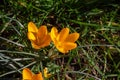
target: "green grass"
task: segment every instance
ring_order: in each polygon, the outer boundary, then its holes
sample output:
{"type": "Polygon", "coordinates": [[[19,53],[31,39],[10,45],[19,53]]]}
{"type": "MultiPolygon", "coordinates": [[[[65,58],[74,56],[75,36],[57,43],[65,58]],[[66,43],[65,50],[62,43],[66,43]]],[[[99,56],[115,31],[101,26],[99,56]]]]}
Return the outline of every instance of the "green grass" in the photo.
{"type": "Polygon", "coordinates": [[[96,0],[31,0],[33,1],[27,0],[21,0],[17,1],[11,0],[1,0],[0,5],[0,67],[0,77],[3,78],[20,78],[22,77],[21,72],[24,67],[30,68],[33,72],[42,71],[44,67],[48,67],[49,71],[53,76],[47,80],[54,80],[54,78],[57,80],[119,80],[120,78],[120,22],[120,5],[119,7],[120,2],[119,1],[109,0],[110,1],[104,0],[100,0],[102,1],[96,0]],[[53,45],[52,44],[48,47],[38,50],[34,50],[31,46],[31,44],[27,37],[27,26],[29,21],[33,21],[39,28],[39,25],[47,25],[49,31],[54,26],[58,28],[60,31],[63,27],[67,27],[70,28],[70,32],[76,32],[80,33],[80,37],[78,41],[77,40],[78,46],[76,49],[70,51],[68,54],[64,55],[52,47],[53,45]]]}

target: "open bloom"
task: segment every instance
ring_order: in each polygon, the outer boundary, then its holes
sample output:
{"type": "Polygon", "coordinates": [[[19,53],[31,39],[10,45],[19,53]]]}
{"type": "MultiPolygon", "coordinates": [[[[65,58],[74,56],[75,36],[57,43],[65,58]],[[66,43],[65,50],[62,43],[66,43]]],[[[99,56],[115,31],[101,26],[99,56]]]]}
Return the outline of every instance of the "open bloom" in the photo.
{"type": "Polygon", "coordinates": [[[34,23],[33,22],[29,22],[28,25],[28,38],[31,42],[33,48],[35,49],[39,49],[45,47],[49,45],[51,40],[49,33],[48,35],[47,27],[43,25],[44,26],[42,26],[38,29],[34,23]]]}
{"type": "Polygon", "coordinates": [[[43,80],[42,73],[40,72],[37,74],[32,73],[28,68],[27,68],[23,69],[22,75],[23,79],[24,80],[43,80]]]}
{"type": "Polygon", "coordinates": [[[75,33],[77,32],[69,34],[69,28],[63,28],[58,34],[58,32],[57,28],[53,27],[51,30],[50,37],[51,35],[51,38],[55,45],[58,50],[63,53],[67,53],[68,51],[73,49],[77,47],[77,44],[75,42],[79,37],[79,33],[75,33]]]}

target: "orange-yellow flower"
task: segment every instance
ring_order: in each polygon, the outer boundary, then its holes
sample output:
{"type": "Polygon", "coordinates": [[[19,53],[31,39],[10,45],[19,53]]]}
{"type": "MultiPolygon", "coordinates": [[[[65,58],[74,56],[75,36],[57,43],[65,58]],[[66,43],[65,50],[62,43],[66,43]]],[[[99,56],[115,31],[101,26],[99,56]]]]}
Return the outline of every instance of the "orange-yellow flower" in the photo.
{"type": "Polygon", "coordinates": [[[44,26],[42,26],[38,29],[34,23],[33,22],[29,22],[28,25],[28,38],[31,42],[32,46],[34,49],[38,49],[48,46],[50,44],[51,40],[50,36],[47,30],[47,27],[43,25],[44,26]]]}
{"type": "Polygon", "coordinates": [[[57,27],[56,29],[54,26],[51,30],[50,37],[51,35],[51,38],[55,45],[58,50],[63,53],[68,53],[68,51],[73,49],[77,47],[77,44],[75,42],[79,37],[79,33],[75,33],[77,32],[69,34],[69,28],[64,28],[58,33],[57,27]]]}
{"type": "Polygon", "coordinates": [[[23,69],[22,75],[23,79],[24,80],[43,80],[42,73],[40,72],[37,74],[32,73],[28,68],[27,68],[23,69]]]}

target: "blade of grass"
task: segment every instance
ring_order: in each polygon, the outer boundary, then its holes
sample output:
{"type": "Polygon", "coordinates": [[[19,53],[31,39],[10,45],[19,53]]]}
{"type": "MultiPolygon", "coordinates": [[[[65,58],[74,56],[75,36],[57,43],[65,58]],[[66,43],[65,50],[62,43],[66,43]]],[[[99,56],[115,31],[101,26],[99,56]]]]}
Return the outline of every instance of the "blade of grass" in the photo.
{"type": "Polygon", "coordinates": [[[14,44],[18,46],[25,47],[24,45],[13,41],[3,37],[0,37],[0,39],[1,39],[14,44]]]}
{"type": "Polygon", "coordinates": [[[5,53],[11,53],[18,54],[22,54],[29,55],[35,57],[39,57],[39,55],[26,52],[13,51],[4,50],[0,50],[0,52],[5,53]]]}
{"type": "Polygon", "coordinates": [[[37,62],[35,61],[33,62],[32,62],[29,64],[17,70],[12,70],[14,71],[7,72],[1,75],[0,76],[1,77],[6,76],[6,75],[14,73],[19,71],[25,68],[35,64],[37,62]]]}
{"type": "Polygon", "coordinates": [[[78,71],[66,71],[66,73],[76,73],[81,74],[92,77],[96,80],[103,80],[99,78],[90,74],[78,71]]]}

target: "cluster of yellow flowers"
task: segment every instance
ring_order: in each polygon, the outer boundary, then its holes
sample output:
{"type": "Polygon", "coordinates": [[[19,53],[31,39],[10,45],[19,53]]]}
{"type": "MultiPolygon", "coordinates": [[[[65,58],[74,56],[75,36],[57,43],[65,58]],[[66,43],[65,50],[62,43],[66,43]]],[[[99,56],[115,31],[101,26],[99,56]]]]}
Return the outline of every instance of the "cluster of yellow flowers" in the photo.
{"type": "MultiPolygon", "coordinates": [[[[43,80],[43,77],[41,72],[40,72],[37,74],[32,73],[28,68],[24,68],[22,72],[22,74],[23,80],[43,80]]],[[[44,76],[45,78],[49,78],[51,76],[50,72],[49,74],[47,68],[45,68],[44,71],[44,76]]]]}
{"type": "Polygon", "coordinates": [[[47,27],[43,25],[44,26],[42,26],[38,29],[34,23],[33,22],[29,22],[28,25],[28,38],[31,42],[33,48],[35,49],[39,49],[50,45],[51,40],[52,40],[57,49],[62,53],[68,53],[68,51],[73,49],[77,47],[77,44],[75,42],[79,37],[79,33],[76,32],[74,33],[69,34],[69,28],[63,28],[59,33],[56,27],[54,27],[52,28],[50,33],[48,33],[47,27]]]}
{"type": "Polygon", "coordinates": [[[24,68],[22,74],[23,80],[43,80],[42,73],[40,72],[37,74],[32,73],[28,68],[24,68]]]}
{"type": "MultiPolygon", "coordinates": [[[[64,53],[68,53],[68,51],[73,49],[77,47],[77,44],[75,42],[79,37],[79,33],[76,32],[74,33],[69,34],[69,28],[63,28],[59,33],[56,27],[54,27],[52,28],[50,34],[48,31],[46,26],[44,26],[44,25],[39,28],[37,28],[35,24],[33,22],[29,22],[28,25],[28,35],[27,33],[28,38],[31,42],[33,48],[35,49],[39,49],[50,45],[50,43],[52,40],[55,46],[60,52],[66,54],[64,53]]],[[[28,68],[24,68],[22,74],[23,80],[43,80],[42,73],[40,72],[37,74],[32,73],[28,68]]],[[[44,77],[48,78],[51,76],[50,72],[49,74],[47,68],[45,68],[43,72],[44,72],[44,77]]]]}

